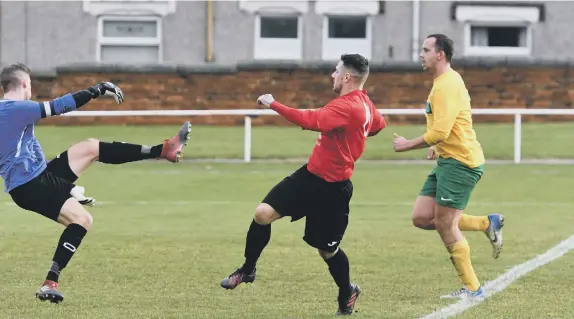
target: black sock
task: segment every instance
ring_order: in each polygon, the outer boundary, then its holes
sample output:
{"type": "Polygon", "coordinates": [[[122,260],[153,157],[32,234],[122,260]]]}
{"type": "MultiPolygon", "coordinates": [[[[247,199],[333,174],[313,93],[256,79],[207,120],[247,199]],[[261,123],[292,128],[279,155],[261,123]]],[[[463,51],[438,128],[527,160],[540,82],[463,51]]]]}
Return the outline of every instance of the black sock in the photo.
{"type": "Polygon", "coordinates": [[[349,261],[346,255],[342,249],[339,249],[337,253],[332,257],[325,260],[329,268],[329,272],[330,272],[335,282],[339,288],[339,296],[341,299],[348,298],[351,292],[350,277],[350,272],[349,261]]]}
{"type": "Polygon", "coordinates": [[[64,269],[80,245],[83,238],[86,235],[87,231],[84,227],[78,224],[70,224],[63,232],[61,236],[53,258],[52,265],[47,275],[46,280],[50,280],[58,282],[60,271],[64,269]]]}
{"type": "Polygon", "coordinates": [[[115,142],[111,143],[107,142],[99,142],[99,161],[108,164],[119,164],[147,159],[158,158],[160,155],[163,147],[163,143],[152,147],[142,145],[125,143],[121,142],[115,142]]]}
{"type": "Polygon", "coordinates": [[[270,241],[271,233],[271,225],[262,225],[258,224],[253,220],[251,224],[247,235],[245,251],[245,262],[241,269],[244,273],[251,274],[255,268],[257,262],[263,250],[270,241]]]}
{"type": "Polygon", "coordinates": [[[160,144],[150,147],[145,146],[146,149],[143,148],[145,147],[142,147],[142,152],[143,154],[147,154],[149,157],[150,158],[159,158],[163,149],[163,144],[160,144]],[[149,152],[148,150],[149,148],[149,152]]]}

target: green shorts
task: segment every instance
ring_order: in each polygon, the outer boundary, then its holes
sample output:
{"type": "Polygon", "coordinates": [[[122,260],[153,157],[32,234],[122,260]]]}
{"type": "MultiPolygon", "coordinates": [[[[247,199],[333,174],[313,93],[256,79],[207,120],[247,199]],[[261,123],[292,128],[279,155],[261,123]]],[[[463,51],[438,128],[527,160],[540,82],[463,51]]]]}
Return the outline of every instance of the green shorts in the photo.
{"type": "Polygon", "coordinates": [[[484,171],[484,166],[482,165],[476,168],[470,168],[457,160],[450,158],[438,158],[437,165],[428,176],[419,195],[434,197],[438,204],[449,207],[461,210],[465,209],[469,201],[472,191],[482,176],[484,171]]]}

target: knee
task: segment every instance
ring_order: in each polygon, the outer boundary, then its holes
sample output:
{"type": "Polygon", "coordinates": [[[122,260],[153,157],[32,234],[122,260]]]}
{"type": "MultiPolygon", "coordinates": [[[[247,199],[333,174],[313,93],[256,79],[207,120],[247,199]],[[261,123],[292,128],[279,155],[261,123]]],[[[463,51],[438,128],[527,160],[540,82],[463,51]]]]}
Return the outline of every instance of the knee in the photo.
{"type": "Polygon", "coordinates": [[[434,229],[434,221],[436,205],[433,197],[425,196],[418,196],[415,202],[412,213],[412,222],[414,226],[422,229],[429,230],[434,229]]]}
{"type": "Polygon", "coordinates": [[[86,155],[95,159],[99,157],[99,145],[100,141],[96,139],[92,138],[88,138],[82,143],[84,146],[84,152],[86,155]]]}
{"type": "Polygon", "coordinates": [[[91,214],[86,212],[85,213],[77,214],[73,216],[70,219],[70,224],[76,224],[80,225],[89,231],[91,228],[93,224],[93,218],[91,214]]]}
{"type": "Polygon", "coordinates": [[[423,216],[413,215],[412,220],[413,225],[418,228],[426,230],[431,230],[435,228],[434,221],[433,223],[433,218],[431,218],[427,216],[423,216]]]}
{"type": "Polygon", "coordinates": [[[332,258],[337,252],[338,251],[332,252],[330,252],[318,249],[318,252],[321,257],[325,260],[332,258]]]}
{"type": "Polygon", "coordinates": [[[258,205],[255,211],[255,216],[254,218],[255,222],[261,225],[267,225],[272,223],[272,222],[280,217],[276,211],[269,205],[264,203],[258,205]]]}
{"type": "Polygon", "coordinates": [[[437,215],[434,220],[435,228],[439,231],[447,229],[449,229],[455,226],[456,222],[456,220],[455,216],[451,216],[451,214],[437,214],[437,215]]]}

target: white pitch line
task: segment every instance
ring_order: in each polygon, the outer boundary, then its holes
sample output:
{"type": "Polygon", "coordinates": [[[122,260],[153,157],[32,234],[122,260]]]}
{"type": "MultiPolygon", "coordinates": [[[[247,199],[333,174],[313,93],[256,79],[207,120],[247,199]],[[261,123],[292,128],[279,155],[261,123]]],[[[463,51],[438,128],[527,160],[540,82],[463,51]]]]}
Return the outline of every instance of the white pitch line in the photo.
{"type": "Polygon", "coordinates": [[[573,235],[552,248],[543,254],[539,255],[534,258],[512,268],[497,278],[484,284],[485,294],[485,298],[471,301],[467,299],[461,300],[446,307],[431,313],[420,319],[431,319],[448,318],[460,314],[473,307],[481,303],[486,299],[502,291],[517,279],[548,263],[561,257],[574,248],[574,235],[573,235]]]}

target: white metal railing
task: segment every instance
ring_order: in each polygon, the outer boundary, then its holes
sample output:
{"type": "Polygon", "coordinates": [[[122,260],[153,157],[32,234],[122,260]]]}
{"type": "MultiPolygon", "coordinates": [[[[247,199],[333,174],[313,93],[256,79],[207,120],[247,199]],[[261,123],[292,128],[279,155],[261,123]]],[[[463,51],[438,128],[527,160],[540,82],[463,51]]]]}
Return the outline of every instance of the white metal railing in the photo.
{"type": "MultiPolygon", "coordinates": [[[[113,111],[78,111],[67,113],[61,116],[84,117],[91,117],[96,116],[105,117],[136,116],[207,116],[230,115],[240,115],[245,116],[244,129],[244,162],[251,162],[251,133],[252,129],[251,120],[251,116],[270,115],[278,115],[275,111],[268,109],[236,109],[234,110],[135,110],[113,111]]],[[[521,159],[522,123],[522,115],[569,115],[574,116],[574,109],[472,109],[474,115],[514,115],[514,163],[520,163],[521,159]]],[[[424,109],[378,109],[384,115],[424,115],[424,109]]]]}

